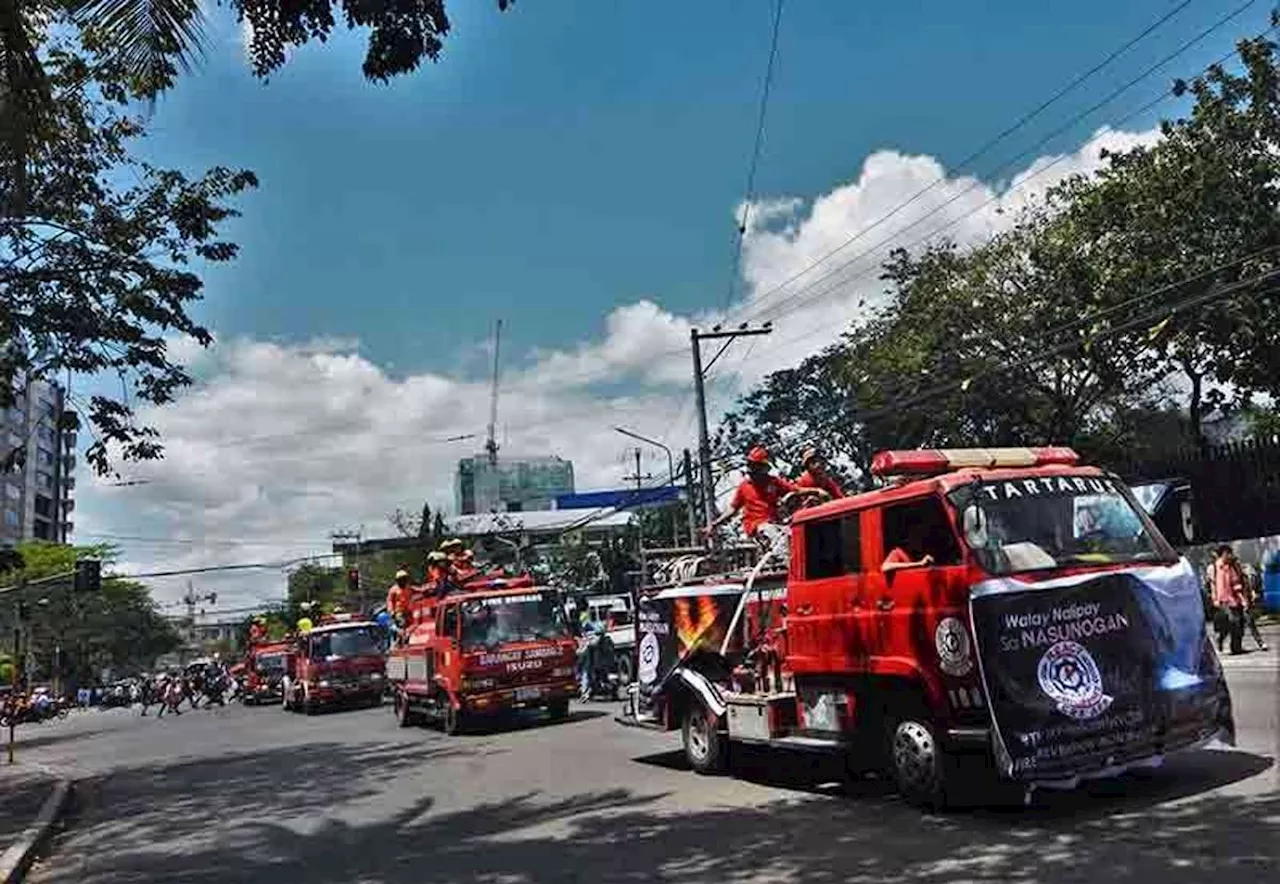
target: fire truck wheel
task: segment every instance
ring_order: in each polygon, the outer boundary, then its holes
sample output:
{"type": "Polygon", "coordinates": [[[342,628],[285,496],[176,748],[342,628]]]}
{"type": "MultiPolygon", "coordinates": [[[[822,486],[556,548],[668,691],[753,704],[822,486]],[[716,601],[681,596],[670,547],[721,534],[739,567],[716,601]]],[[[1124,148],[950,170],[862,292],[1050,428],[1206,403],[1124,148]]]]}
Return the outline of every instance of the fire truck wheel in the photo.
{"type": "Polygon", "coordinates": [[[446,735],[453,736],[460,734],[465,726],[465,716],[462,710],[454,706],[446,700],[443,718],[443,730],[446,735]]]}
{"type": "Polygon", "coordinates": [[[566,699],[553,702],[547,707],[550,719],[554,721],[560,721],[565,719],[569,716],[570,706],[569,701],[566,699]]]}
{"type": "Polygon", "coordinates": [[[302,703],[302,710],[304,714],[309,716],[315,714],[317,710],[316,704],[311,696],[309,688],[304,687],[304,691],[302,703]]]}
{"type": "Polygon", "coordinates": [[[683,744],[686,757],[691,767],[700,774],[712,774],[722,772],[727,765],[727,741],[719,731],[713,716],[700,702],[691,701],[686,711],[682,730],[683,744]]]}
{"type": "Polygon", "coordinates": [[[944,803],[944,761],[941,746],[932,725],[917,717],[890,717],[886,734],[888,742],[886,755],[890,773],[904,799],[913,804],[936,809],[944,803]]]}

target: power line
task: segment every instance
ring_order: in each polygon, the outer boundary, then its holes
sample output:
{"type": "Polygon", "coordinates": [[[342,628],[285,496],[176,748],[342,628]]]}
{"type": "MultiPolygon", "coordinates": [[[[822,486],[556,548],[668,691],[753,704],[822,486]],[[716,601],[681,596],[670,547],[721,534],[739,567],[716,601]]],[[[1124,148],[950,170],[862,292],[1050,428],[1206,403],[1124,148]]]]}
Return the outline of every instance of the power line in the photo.
{"type": "Polygon", "coordinates": [[[134,580],[248,570],[279,570],[319,559],[339,557],[340,553],[326,553],[280,561],[206,566],[195,568],[148,572],[132,574],[115,574],[104,576],[104,580],[110,579],[119,580],[134,580]]]}
{"type": "MultiPolygon", "coordinates": [[[[994,173],[1006,170],[1069,129],[1082,119],[1097,111],[1147,78],[1255,4],[1258,0],[1248,0],[1130,80],[1110,92],[1106,96],[1083,111],[1070,117],[1067,121],[1034,144],[1015,155],[996,168],[994,173]]],[[[941,204],[870,248],[860,252],[774,304],[768,305],[761,303],[784,286],[775,286],[756,299],[754,308],[740,317],[749,321],[772,314],[775,319],[792,311],[813,298],[802,299],[797,306],[779,313],[778,308],[796,301],[816,286],[892,241],[906,231],[916,227],[980,187],[986,186],[982,180],[976,180],[941,204]]],[[[885,216],[856,233],[833,252],[840,252],[891,216],[885,216]]],[[[930,234],[932,236],[963,219],[968,217],[1000,197],[996,195],[978,207],[930,234]]],[[[1166,91],[1158,100],[1138,111],[1143,112],[1169,96],[1166,91]]],[[[1051,166],[1065,159],[1065,155],[1052,162],[1051,166]]],[[[829,293],[829,289],[818,292],[817,297],[829,293]]],[[[1027,179],[1043,173],[1043,168],[1027,179]]],[[[1235,54],[1234,50],[1223,58],[1229,58],[1235,54]]]]}
{"type": "Polygon", "coordinates": [[[774,14],[768,59],[761,92],[754,142],[748,169],[742,215],[737,221],[730,277],[723,309],[728,310],[732,302],[739,276],[744,238],[749,225],[749,216],[754,197],[755,181],[763,143],[766,116],[777,50],[784,0],[777,0],[774,14]]]}
{"type": "MultiPolygon", "coordinates": [[[[936,236],[994,203],[1006,198],[1012,190],[1025,185],[1071,158],[1071,155],[1062,155],[1041,167],[1021,180],[1015,187],[1002,194],[995,194],[974,208],[923,234],[901,247],[909,250],[936,236]]],[[[880,269],[877,265],[841,280],[826,288],[814,292],[799,302],[790,312],[861,279],[865,279],[880,269]]],[[[1142,114],[1175,96],[1171,89],[1166,91],[1119,119],[1118,125],[1142,114]]],[[[781,341],[767,349],[776,349],[793,344],[829,330],[829,320],[801,334],[781,341]]],[[[870,249],[836,268],[834,272],[814,281],[813,285],[893,241],[894,237],[889,237],[870,249]]],[[[1234,49],[1203,69],[1201,73],[1216,65],[1222,64],[1237,54],[1234,49]]],[[[1276,29],[1269,28],[1258,36],[1264,37],[1276,29]]],[[[1098,140],[1102,136],[1096,136],[1086,142],[1086,146],[1098,140]]],[[[797,296],[810,288],[798,290],[797,296]]]]}
{"type": "MultiPolygon", "coordinates": [[[[957,171],[966,167],[1037,117],[1044,111],[1059,101],[1187,7],[1192,0],[1185,0],[1134,37],[1130,39],[1088,70],[1074,79],[1049,98],[973,151],[955,166],[957,171]]],[[[857,231],[840,245],[824,254],[791,276],[774,285],[756,300],[763,300],[813,270],[872,230],[889,220],[946,181],[945,177],[936,180],[918,191],[870,224],[857,231]]]]}

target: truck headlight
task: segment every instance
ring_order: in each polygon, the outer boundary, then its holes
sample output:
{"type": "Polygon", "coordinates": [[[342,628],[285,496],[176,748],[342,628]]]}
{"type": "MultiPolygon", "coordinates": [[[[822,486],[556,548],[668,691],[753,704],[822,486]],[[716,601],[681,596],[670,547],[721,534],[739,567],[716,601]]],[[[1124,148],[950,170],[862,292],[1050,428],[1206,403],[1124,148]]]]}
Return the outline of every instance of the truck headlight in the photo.
{"type": "Polygon", "coordinates": [[[476,691],[480,691],[492,689],[495,685],[494,679],[490,678],[483,678],[479,679],[472,679],[464,680],[464,689],[476,691]]]}
{"type": "Polygon", "coordinates": [[[321,688],[330,688],[330,681],[323,679],[318,682],[318,686],[321,688]]]}
{"type": "Polygon", "coordinates": [[[383,673],[375,672],[370,674],[370,679],[373,681],[380,681],[383,677],[383,673]]]}
{"type": "Polygon", "coordinates": [[[574,673],[573,667],[566,666],[564,667],[559,667],[553,670],[551,674],[553,678],[568,677],[572,676],[574,673]]]}

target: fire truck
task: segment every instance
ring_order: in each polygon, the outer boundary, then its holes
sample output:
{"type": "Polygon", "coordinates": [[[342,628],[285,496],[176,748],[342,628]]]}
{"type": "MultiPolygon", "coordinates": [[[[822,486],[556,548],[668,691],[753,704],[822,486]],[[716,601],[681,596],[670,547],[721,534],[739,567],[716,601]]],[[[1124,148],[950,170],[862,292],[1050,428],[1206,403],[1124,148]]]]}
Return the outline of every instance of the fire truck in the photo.
{"type": "Polygon", "coordinates": [[[245,705],[258,705],[283,701],[284,694],[283,683],[292,662],[295,650],[294,641],[256,643],[250,647],[246,662],[243,683],[242,700],[245,705]]]}
{"type": "Polygon", "coordinates": [[[570,699],[578,692],[575,676],[576,645],[555,590],[538,586],[527,576],[511,578],[480,578],[445,596],[424,598],[413,606],[403,642],[390,650],[385,670],[394,688],[394,713],[402,728],[430,721],[438,723],[447,734],[458,734],[474,721],[524,709],[545,709],[554,721],[568,717],[570,699]]]}
{"type": "Polygon", "coordinates": [[[1165,754],[1218,740],[1234,745],[1232,701],[1205,627],[1198,577],[1188,562],[1174,551],[1119,479],[1063,448],[883,451],[871,466],[880,488],[794,511],[782,544],[750,568],[717,574],[714,554],[689,561],[643,591],[638,608],[638,682],[630,691],[621,723],[681,732],[687,763],[700,773],[726,770],[734,745],[836,754],[852,773],[882,771],[911,802],[935,808],[1011,791],[1029,801],[1035,788],[1074,788],[1080,781],[1159,764],[1165,754]]]}
{"type": "Polygon", "coordinates": [[[292,653],[286,656],[286,671],[282,679],[283,710],[312,714],[322,708],[341,705],[376,706],[381,705],[384,687],[385,633],[377,623],[344,614],[332,616],[294,639],[292,653]]]}

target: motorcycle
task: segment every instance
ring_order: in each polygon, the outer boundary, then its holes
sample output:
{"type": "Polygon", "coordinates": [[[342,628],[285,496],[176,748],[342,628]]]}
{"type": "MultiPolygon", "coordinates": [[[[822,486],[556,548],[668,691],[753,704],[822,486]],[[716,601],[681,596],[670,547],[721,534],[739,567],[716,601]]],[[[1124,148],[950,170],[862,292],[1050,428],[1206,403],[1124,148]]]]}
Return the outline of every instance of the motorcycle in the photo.
{"type": "Polygon", "coordinates": [[[588,668],[587,693],[583,699],[597,699],[608,698],[616,701],[620,699],[628,681],[620,664],[621,659],[608,635],[603,633],[580,639],[579,646],[580,665],[588,668]]]}

